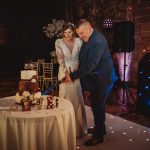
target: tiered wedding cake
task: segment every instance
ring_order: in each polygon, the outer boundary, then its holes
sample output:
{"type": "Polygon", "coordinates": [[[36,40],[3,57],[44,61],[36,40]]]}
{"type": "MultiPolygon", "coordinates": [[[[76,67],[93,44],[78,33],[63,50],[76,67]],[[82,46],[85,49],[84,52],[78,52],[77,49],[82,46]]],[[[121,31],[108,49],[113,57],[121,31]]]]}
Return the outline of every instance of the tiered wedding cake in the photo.
{"type": "Polygon", "coordinates": [[[35,70],[21,70],[20,73],[20,78],[21,78],[19,82],[19,86],[18,91],[16,94],[16,101],[17,103],[21,103],[22,100],[25,100],[32,101],[32,104],[37,102],[35,101],[38,99],[40,99],[41,95],[41,93],[37,79],[36,72],[35,70]]]}

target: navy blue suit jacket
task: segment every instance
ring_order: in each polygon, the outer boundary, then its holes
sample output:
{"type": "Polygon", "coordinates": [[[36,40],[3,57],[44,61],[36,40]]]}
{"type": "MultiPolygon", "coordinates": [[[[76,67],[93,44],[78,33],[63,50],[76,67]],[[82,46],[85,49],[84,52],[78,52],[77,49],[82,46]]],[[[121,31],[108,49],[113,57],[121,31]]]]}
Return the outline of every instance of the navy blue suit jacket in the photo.
{"type": "Polygon", "coordinates": [[[70,75],[71,79],[75,79],[80,78],[80,79],[85,78],[89,75],[96,74],[100,80],[106,86],[112,83],[116,80],[116,76],[112,60],[110,52],[108,48],[108,44],[107,41],[103,35],[95,30],[93,30],[93,32],[89,39],[87,43],[83,43],[83,44],[80,51],[79,58],[79,67],[77,71],[71,73],[70,75]]]}

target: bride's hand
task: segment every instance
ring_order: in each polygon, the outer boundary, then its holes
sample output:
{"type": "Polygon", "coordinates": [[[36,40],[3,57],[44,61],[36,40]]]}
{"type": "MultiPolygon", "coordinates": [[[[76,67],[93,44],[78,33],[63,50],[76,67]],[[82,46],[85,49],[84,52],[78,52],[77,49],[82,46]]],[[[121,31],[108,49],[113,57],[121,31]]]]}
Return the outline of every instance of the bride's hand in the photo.
{"type": "Polygon", "coordinates": [[[69,73],[67,73],[65,74],[65,78],[66,78],[64,82],[72,82],[71,78],[70,77],[69,73]]]}

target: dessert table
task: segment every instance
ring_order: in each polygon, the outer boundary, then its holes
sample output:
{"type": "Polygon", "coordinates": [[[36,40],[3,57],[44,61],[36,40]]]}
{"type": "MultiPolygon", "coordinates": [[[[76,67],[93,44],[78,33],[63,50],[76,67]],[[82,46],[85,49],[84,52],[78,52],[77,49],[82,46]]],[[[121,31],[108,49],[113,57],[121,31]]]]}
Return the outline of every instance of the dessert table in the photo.
{"type": "Polygon", "coordinates": [[[58,108],[48,109],[46,109],[46,96],[44,96],[44,99],[42,105],[42,109],[37,109],[36,106],[32,108],[31,107],[31,111],[21,111],[20,107],[19,105],[18,110],[11,109],[14,107],[15,100],[15,96],[11,96],[9,97],[1,98],[0,101],[0,150],[75,150],[76,148],[76,136],[75,121],[74,112],[72,104],[68,101],[64,99],[59,99],[59,104],[58,108]]]}

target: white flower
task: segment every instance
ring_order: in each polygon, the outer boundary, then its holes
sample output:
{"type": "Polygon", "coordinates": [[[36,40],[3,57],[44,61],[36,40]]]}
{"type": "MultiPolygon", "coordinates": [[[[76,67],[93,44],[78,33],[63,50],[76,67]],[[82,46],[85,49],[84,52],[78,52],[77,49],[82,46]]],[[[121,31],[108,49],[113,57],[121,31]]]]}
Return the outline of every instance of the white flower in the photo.
{"type": "Polygon", "coordinates": [[[52,23],[50,23],[46,26],[43,27],[43,31],[45,34],[47,38],[51,38],[56,37],[58,38],[62,36],[62,30],[63,24],[66,22],[64,20],[60,19],[61,20],[53,19],[52,18],[52,23]]]}
{"type": "Polygon", "coordinates": [[[37,80],[33,78],[31,81],[33,83],[37,82],[35,81],[37,80]]]}
{"type": "Polygon", "coordinates": [[[22,94],[24,98],[26,98],[30,96],[30,95],[29,91],[24,91],[22,94]]]}
{"type": "Polygon", "coordinates": [[[34,99],[34,95],[32,94],[28,97],[31,98],[29,99],[33,101],[34,99]]]}
{"type": "Polygon", "coordinates": [[[41,92],[38,92],[34,94],[34,98],[37,99],[39,99],[41,96],[41,92]]]}
{"type": "Polygon", "coordinates": [[[18,93],[17,91],[16,96],[15,98],[17,103],[21,103],[20,102],[23,97],[19,95],[19,91],[18,93]]]}

